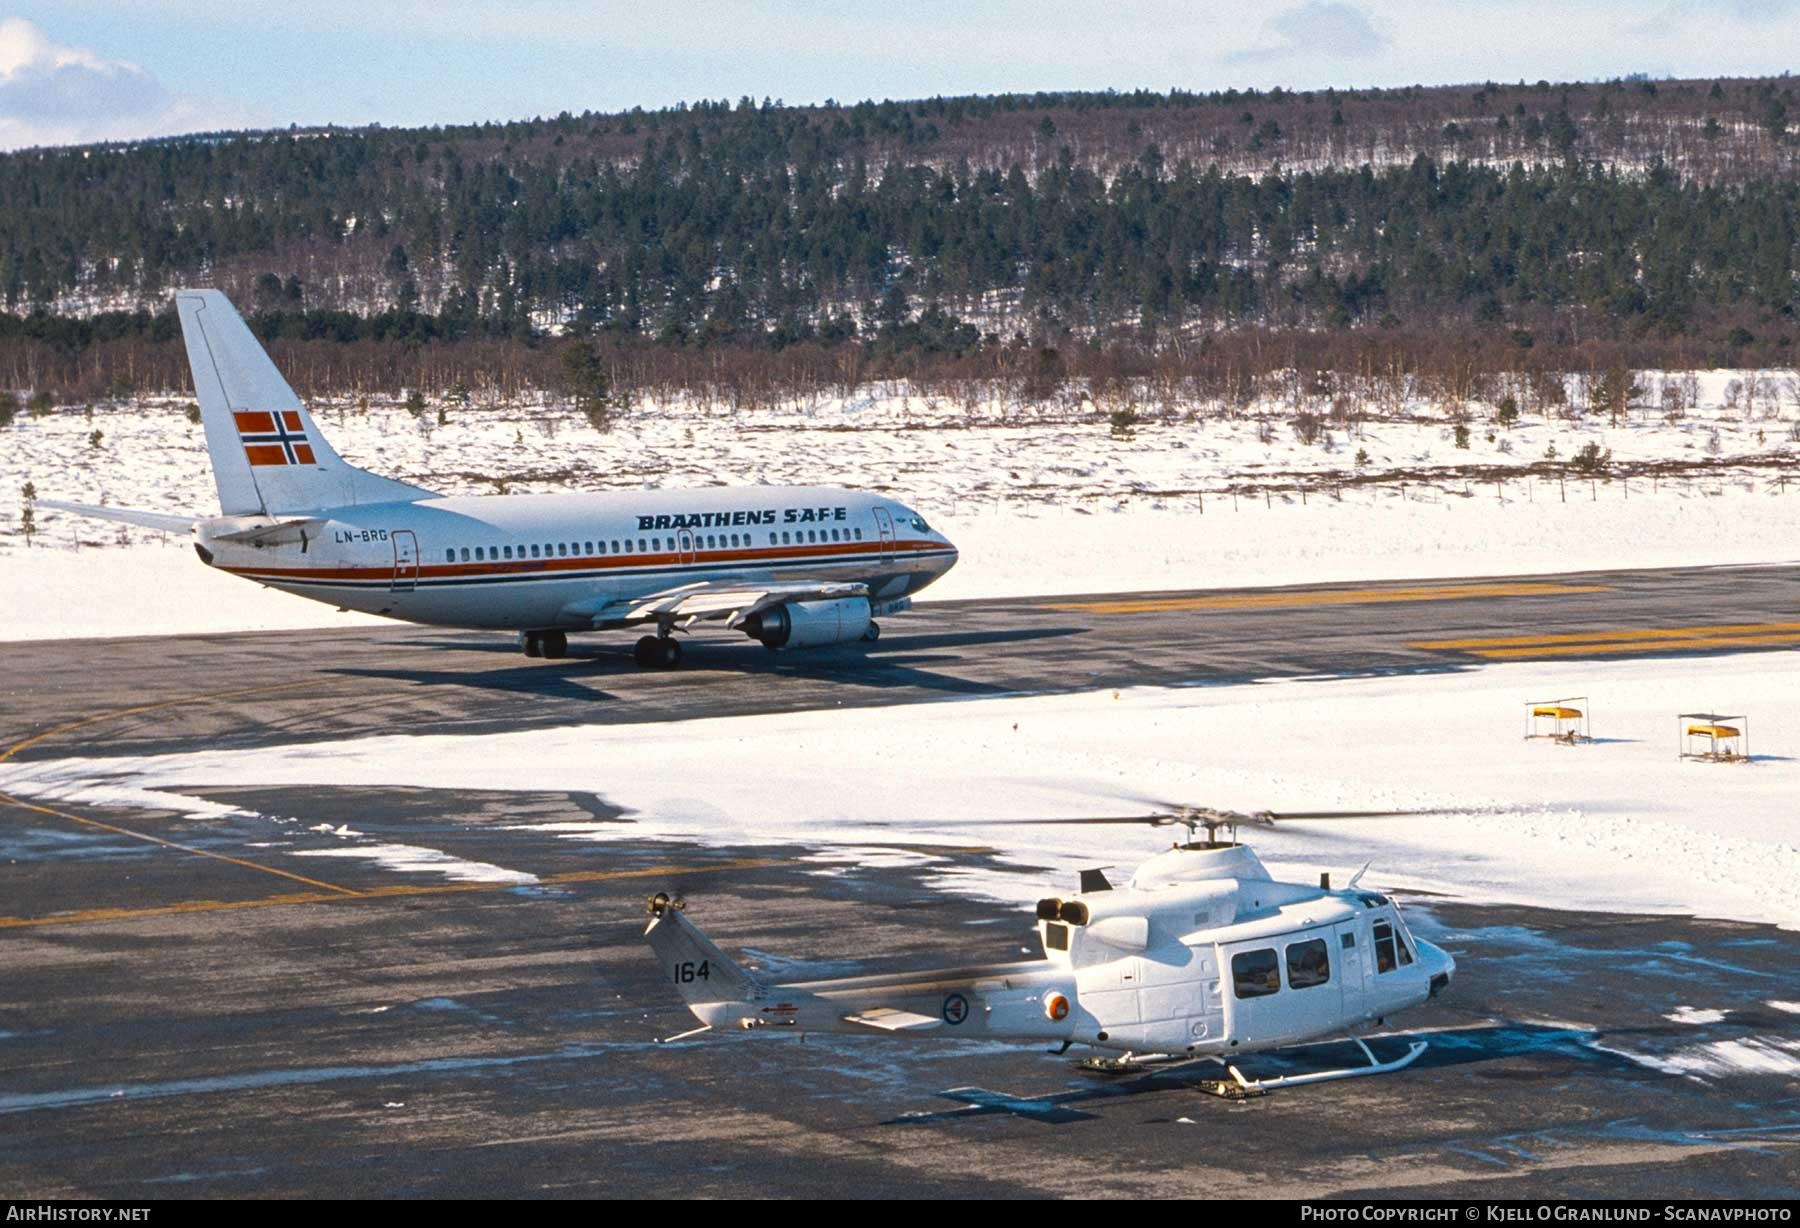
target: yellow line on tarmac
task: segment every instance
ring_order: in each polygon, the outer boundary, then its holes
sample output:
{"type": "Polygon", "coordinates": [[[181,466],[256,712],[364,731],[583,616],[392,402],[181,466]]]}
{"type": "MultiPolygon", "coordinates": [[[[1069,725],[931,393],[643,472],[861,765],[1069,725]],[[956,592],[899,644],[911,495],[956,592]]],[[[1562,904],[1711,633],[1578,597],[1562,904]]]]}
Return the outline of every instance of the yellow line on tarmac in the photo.
{"type": "Polygon", "coordinates": [[[506,890],[521,886],[550,886],[760,868],[783,863],[778,858],[755,858],[694,865],[664,865],[617,871],[579,871],[543,877],[536,884],[496,883],[393,884],[352,893],[332,886],[328,891],[292,893],[239,901],[197,900],[138,908],[100,908],[63,912],[40,917],[0,916],[0,929],[127,921],[156,917],[336,902],[348,899],[364,900],[506,890]]]}
{"type": "Polygon", "coordinates": [[[1476,650],[1528,646],[1601,643],[1647,640],[1730,637],[1800,632],[1800,622],[1788,623],[1715,625],[1672,628],[1526,635],[1412,642],[1409,647],[1433,650],[1476,650]]]}
{"type": "Polygon", "coordinates": [[[1042,609],[1103,614],[1123,614],[1186,611],[1274,609],[1523,596],[1567,595],[1610,591],[1610,586],[1522,582],[1512,583],[1424,586],[1405,588],[1366,588],[1330,589],[1305,592],[1279,592],[1213,596],[1095,600],[1046,604],[1042,609]]]}
{"type": "MultiPolygon", "coordinates": [[[[7,804],[193,855],[244,867],[344,896],[357,896],[357,891],[251,861],[197,848],[67,812],[27,802],[8,794],[0,793],[0,804],[7,804]]],[[[0,752],[0,764],[22,751],[55,736],[99,723],[176,707],[193,706],[235,698],[279,692],[317,684],[314,679],[180,698],[105,712],[62,724],[13,744],[0,752]]]]}
{"type": "Polygon", "coordinates": [[[1650,653],[1701,648],[1800,647],[1800,631],[1768,636],[1701,636],[1619,642],[1504,648],[1472,650],[1473,654],[1488,659],[1502,659],[1650,653]]]}
{"type": "Polygon", "coordinates": [[[39,813],[61,818],[90,827],[175,850],[259,871],[346,896],[356,896],[363,893],[258,863],[194,847],[63,811],[30,803],[5,793],[0,793],[0,804],[8,804],[39,813]]]}
{"type": "Polygon", "coordinates": [[[212,694],[185,697],[106,712],[59,725],[14,744],[0,752],[0,762],[5,762],[19,752],[49,738],[90,725],[168,708],[201,704],[259,694],[267,694],[317,684],[315,679],[268,686],[262,686],[212,694]]]}

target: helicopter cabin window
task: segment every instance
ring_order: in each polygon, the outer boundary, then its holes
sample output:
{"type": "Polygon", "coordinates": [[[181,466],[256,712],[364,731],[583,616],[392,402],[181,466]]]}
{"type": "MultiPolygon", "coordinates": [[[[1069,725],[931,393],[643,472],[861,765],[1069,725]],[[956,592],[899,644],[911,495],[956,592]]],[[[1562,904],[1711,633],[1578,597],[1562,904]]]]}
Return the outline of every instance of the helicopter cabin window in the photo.
{"type": "Polygon", "coordinates": [[[1279,962],[1274,948],[1237,953],[1232,958],[1232,971],[1235,995],[1241,999],[1273,995],[1280,990],[1279,962]]]}
{"type": "Polygon", "coordinates": [[[1341,947],[1346,950],[1354,949],[1356,945],[1354,933],[1346,932],[1341,935],[1341,947]]]}
{"type": "Polygon", "coordinates": [[[1289,988],[1297,990],[1327,984],[1330,978],[1329,960],[1327,946],[1323,939],[1314,939],[1289,945],[1286,950],[1286,958],[1289,988]]]}
{"type": "Polygon", "coordinates": [[[1065,951],[1069,950],[1070,937],[1068,925],[1058,922],[1050,922],[1045,925],[1044,936],[1044,943],[1046,950],[1065,951]]]}

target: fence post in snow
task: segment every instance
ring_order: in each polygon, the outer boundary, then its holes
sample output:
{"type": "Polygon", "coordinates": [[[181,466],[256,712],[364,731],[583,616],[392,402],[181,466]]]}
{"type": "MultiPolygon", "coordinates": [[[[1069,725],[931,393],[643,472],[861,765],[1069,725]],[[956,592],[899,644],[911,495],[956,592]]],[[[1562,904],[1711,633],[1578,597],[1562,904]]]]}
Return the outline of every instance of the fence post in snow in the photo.
{"type": "Polygon", "coordinates": [[[1566,504],[1566,480],[1563,475],[1559,475],[1559,487],[1560,501],[1566,504]]]}

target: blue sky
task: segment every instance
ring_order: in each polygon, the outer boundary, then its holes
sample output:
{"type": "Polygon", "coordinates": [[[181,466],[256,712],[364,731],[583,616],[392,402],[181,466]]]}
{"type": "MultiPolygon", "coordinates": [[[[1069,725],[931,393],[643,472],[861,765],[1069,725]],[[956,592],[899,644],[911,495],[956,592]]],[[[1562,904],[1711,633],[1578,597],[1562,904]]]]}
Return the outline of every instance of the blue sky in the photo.
{"type": "Polygon", "coordinates": [[[599,0],[440,0],[311,0],[298,4],[193,0],[23,0],[0,10],[0,148],[162,134],[208,128],[323,123],[408,125],[666,105],[681,100],[770,96],[794,102],[1042,89],[1370,86],[1483,80],[1596,79],[1636,72],[1689,76],[1772,74],[1800,63],[1800,0],[1410,0],[1237,0],[1233,4],[1043,0],[953,0],[624,4],[599,0]]]}

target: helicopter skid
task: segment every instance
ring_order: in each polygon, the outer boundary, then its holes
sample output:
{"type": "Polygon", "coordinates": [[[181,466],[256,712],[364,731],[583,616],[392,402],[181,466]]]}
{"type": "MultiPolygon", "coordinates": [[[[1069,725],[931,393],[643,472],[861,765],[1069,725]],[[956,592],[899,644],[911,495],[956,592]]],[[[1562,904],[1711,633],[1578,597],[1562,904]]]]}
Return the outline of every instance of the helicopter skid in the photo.
{"type": "Polygon", "coordinates": [[[1128,1074],[1154,1066],[1163,1066],[1187,1064],[1197,1060],[1216,1060],[1209,1058],[1195,1058],[1161,1053],[1141,1054],[1126,1053],[1118,1057],[1090,1057],[1081,1059],[1077,1064],[1083,1072],[1098,1074],[1128,1074]]]}
{"type": "Polygon", "coordinates": [[[1411,1041],[1407,1054],[1388,1062],[1380,1062],[1361,1038],[1351,1037],[1368,1059],[1369,1065],[1255,1080],[1247,1080],[1235,1065],[1226,1065],[1230,1078],[1226,1080],[1209,1080],[1200,1084],[1203,1090],[1218,1097],[1240,1102],[1280,1088],[1306,1085],[1395,1072],[1412,1064],[1430,1046],[1424,1041],[1411,1041]]]}

